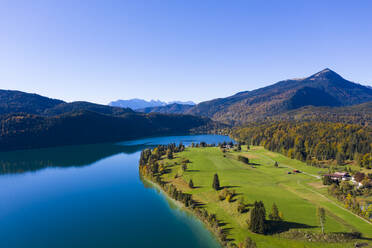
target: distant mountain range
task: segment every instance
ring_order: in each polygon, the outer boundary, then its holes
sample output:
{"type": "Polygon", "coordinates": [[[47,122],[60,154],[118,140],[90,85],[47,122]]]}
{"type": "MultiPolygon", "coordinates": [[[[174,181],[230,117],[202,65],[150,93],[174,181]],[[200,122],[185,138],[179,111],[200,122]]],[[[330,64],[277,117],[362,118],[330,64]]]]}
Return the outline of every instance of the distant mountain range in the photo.
{"type": "Polygon", "coordinates": [[[311,76],[300,79],[285,80],[257,90],[241,92],[229,97],[216,99],[196,104],[172,103],[168,104],[160,101],[147,101],[136,99],[126,101],[122,100],[110,103],[119,107],[96,104],[85,102],[75,102],[67,103],[63,101],[18,91],[0,90],[0,150],[9,150],[63,145],[82,144],[117,141],[156,135],[178,134],[224,127],[228,125],[238,125],[268,121],[279,120],[310,121],[326,121],[372,125],[372,88],[348,81],[328,68],[311,76]],[[161,106],[146,107],[148,104],[161,106]]]}
{"type": "Polygon", "coordinates": [[[239,125],[250,122],[270,118],[278,118],[280,114],[286,113],[307,106],[321,107],[319,106],[336,107],[349,106],[372,101],[372,89],[368,87],[348,81],[330,69],[325,69],[309,77],[298,79],[285,80],[266,87],[251,91],[240,92],[232,96],[225,98],[220,98],[200,103],[194,106],[184,108],[184,112],[176,108],[168,108],[160,107],[151,109],[147,108],[145,112],[150,112],[173,113],[175,109],[179,113],[190,114],[212,118],[214,120],[235,125],[239,125]]]}
{"type": "Polygon", "coordinates": [[[156,135],[179,134],[186,134],[193,130],[202,130],[210,128],[217,124],[208,118],[189,115],[181,115],[153,113],[149,114],[136,112],[129,108],[122,108],[96,104],[85,102],[75,102],[67,103],[63,101],[18,91],[0,90],[0,151],[4,150],[8,150],[54,146],[118,141],[156,135]]]}
{"type": "Polygon", "coordinates": [[[147,101],[142,99],[138,99],[137,98],[133,99],[125,100],[120,100],[114,101],[109,103],[109,106],[112,106],[126,108],[130,108],[134,110],[143,109],[153,107],[165,106],[170,105],[176,104],[183,105],[195,105],[195,103],[191,101],[181,102],[183,101],[176,101],[166,102],[158,100],[153,100],[147,101]]]}

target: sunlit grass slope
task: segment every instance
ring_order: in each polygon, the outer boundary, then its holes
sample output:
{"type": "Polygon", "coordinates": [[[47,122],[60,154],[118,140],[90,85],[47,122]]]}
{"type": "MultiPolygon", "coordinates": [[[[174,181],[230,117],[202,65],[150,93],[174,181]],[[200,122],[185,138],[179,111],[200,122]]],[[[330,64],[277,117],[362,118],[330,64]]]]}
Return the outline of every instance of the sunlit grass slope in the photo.
{"type": "Polygon", "coordinates": [[[261,147],[252,147],[249,151],[244,145],[241,152],[231,151],[224,153],[217,147],[205,148],[187,148],[183,153],[178,153],[175,159],[162,161],[172,165],[170,173],[163,175],[164,181],[170,181],[184,192],[193,194],[194,199],[200,201],[209,212],[216,213],[218,219],[225,224],[230,238],[240,242],[248,235],[256,242],[258,247],[353,247],[353,244],[318,243],[284,239],[274,235],[257,235],[248,231],[247,219],[250,212],[241,214],[237,210],[238,201],[230,202],[218,200],[218,194],[212,187],[213,173],[218,173],[222,187],[227,186],[237,192],[235,199],[244,197],[246,203],[252,203],[256,200],[263,200],[267,211],[270,212],[271,206],[275,202],[288,225],[294,228],[310,231],[321,232],[316,216],[316,207],[321,206],[327,210],[327,216],[325,228],[326,232],[346,232],[359,231],[366,237],[372,238],[372,226],[351,213],[328,197],[319,177],[322,169],[309,166],[299,161],[290,159],[282,155],[268,151],[261,147]],[[250,166],[235,159],[239,155],[247,156],[250,161],[250,166]],[[183,159],[189,159],[187,171],[182,171],[180,163],[183,159]],[[188,187],[188,183],[191,178],[195,186],[194,190],[188,187]],[[287,174],[295,168],[304,173],[287,174]],[[275,160],[279,163],[279,168],[274,167],[275,160]],[[179,177],[175,178],[176,173],[179,177]]]}

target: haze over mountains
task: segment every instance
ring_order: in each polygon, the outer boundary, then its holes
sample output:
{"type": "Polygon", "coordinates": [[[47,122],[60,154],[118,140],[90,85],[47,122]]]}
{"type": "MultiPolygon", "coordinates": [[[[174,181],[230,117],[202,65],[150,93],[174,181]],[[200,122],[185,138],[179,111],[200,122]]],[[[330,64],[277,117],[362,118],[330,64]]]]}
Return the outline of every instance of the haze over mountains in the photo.
{"type": "Polygon", "coordinates": [[[174,104],[185,105],[195,105],[195,103],[191,101],[185,101],[187,102],[180,101],[176,101],[166,102],[158,100],[153,100],[147,101],[142,99],[134,98],[135,99],[113,101],[109,103],[110,106],[128,108],[135,110],[153,107],[165,106],[174,104]]]}
{"type": "MultiPolygon", "coordinates": [[[[307,106],[313,106],[317,107],[322,106],[335,107],[350,106],[372,101],[372,89],[368,87],[346,80],[333,71],[327,68],[306,78],[298,79],[293,79],[281,81],[269,86],[251,91],[240,92],[232,96],[225,98],[220,98],[200,103],[192,107],[187,108],[183,111],[177,111],[177,113],[183,113],[209,117],[217,121],[237,125],[276,116],[280,114],[307,106]]],[[[151,112],[172,113],[174,108],[157,107],[159,108],[147,109],[146,112],[151,112]]]]}

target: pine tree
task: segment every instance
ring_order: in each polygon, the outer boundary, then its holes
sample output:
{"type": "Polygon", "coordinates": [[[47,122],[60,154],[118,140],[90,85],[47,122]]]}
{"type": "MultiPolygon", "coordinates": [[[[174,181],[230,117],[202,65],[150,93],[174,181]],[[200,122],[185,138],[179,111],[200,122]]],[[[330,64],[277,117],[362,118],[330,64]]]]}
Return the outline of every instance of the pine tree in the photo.
{"type": "Polygon", "coordinates": [[[239,142],[237,149],[239,151],[241,151],[241,144],[239,142]]]}
{"type": "Polygon", "coordinates": [[[262,201],[258,202],[256,201],[254,204],[254,208],[252,209],[251,214],[249,229],[253,232],[255,233],[264,234],[266,231],[266,211],[264,205],[262,201]]]}
{"type": "Polygon", "coordinates": [[[173,154],[172,150],[168,149],[167,152],[167,158],[169,159],[173,159],[173,154]]]}
{"type": "Polygon", "coordinates": [[[189,182],[189,187],[191,188],[195,187],[194,186],[192,179],[190,179],[189,182]]]}
{"type": "Polygon", "coordinates": [[[269,219],[275,221],[280,221],[281,219],[280,217],[278,208],[276,204],[274,203],[273,202],[271,213],[269,215],[269,219]]]}
{"type": "Polygon", "coordinates": [[[219,178],[217,174],[218,173],[214,174],[213,182],[212,186],[217,192],[220,188],[220,185],[219,178]]]}

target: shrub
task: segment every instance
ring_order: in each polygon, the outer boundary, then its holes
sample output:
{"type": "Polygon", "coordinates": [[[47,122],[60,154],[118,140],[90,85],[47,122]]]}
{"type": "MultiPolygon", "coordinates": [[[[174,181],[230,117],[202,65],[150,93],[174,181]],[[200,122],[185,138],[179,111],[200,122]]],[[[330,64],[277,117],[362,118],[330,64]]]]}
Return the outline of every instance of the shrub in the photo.
{"type": "Polygon", "coordinates": [[[247,237],[244,241],[245,242],[240,243],[239,246],[241,248],[255,248],[257,247],[256,244],[251,238],[247,237]]]}
{"type": "Polygon", "coordinates": [[[244,197],[240,198],[238,203],[237,210],[239,213],[243,213],[246,212],[246,207],[244,202],[244,198],[242,198],[244,197]]]}
{"type": "Polygon", "coordinates": [[[238,156],[238,160],[246,164],[249,164],[249,159],[247,157],[240,155],[238,156]]]}

